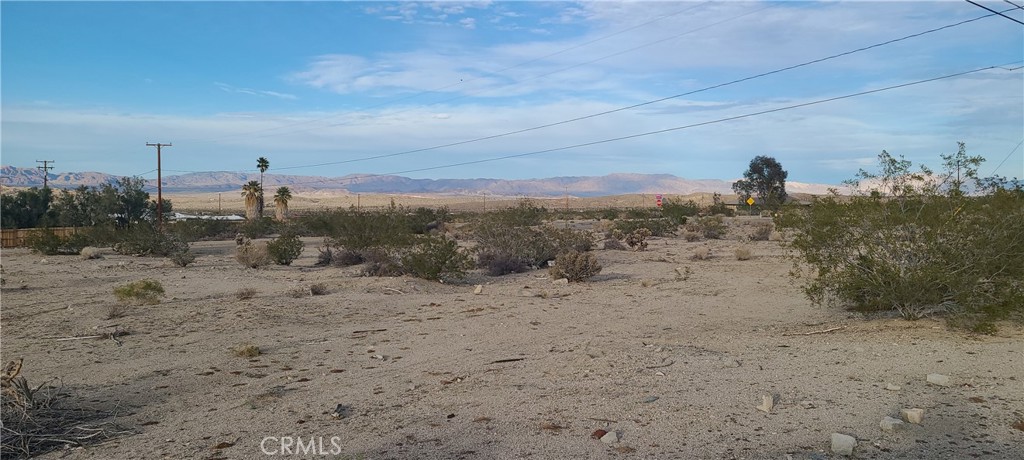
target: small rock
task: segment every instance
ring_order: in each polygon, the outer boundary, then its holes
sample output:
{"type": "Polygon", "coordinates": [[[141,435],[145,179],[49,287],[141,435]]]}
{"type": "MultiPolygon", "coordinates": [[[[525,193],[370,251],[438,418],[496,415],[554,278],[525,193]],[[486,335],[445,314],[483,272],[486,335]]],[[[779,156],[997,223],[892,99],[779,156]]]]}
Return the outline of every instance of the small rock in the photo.
{"type": "Polygon", "coordinates": [[[475,295],[479,295],[482,294],[483,290],[483,285],[476,285],[473,292],[475,295]]]}
{"type": "Polygon", "coordinates": [[[609,444],[613,444],[619,442],[619,434],[615,431],[610,431],[603,435],[600,439],[602,443],[609,444]]]}
{"type": "Polygon", "coordinates": [[[924,413],[923,409],[917,408],[910,408],[908,409],[903,409],[901,412],[901,417],[906,421],[910,423],[916,424],[920,424],[923,419],[923,415],[924,413]]]}
{"type": "Polygon", "coordinates": [[[664,372],[659,371],[654,374],[657,376],[665,376],[664,372]]]}
{"type": "Polygon", "coordinates": [[[382,361],[387,359],[387,357],[385,355],[375,354],[370,357],[373,359],[382,360],[382,361]]]}
{"type": "Polygon", "coordinates": [[[899,391],[903,388],[899,385],[896,385],[891,383],[887,383],[885,389],[889,391],[899,391]]]}
{"type": "Polygon", "coordinates": [[[646,403],[652,403],[660,399],[658,396],[648,396],[650,397],[647,397],[641,402],[646,403]]]}
{"type": "Polygon", "coordinates": [[[816,407],[816,406],[813,401],[805,400],[804,401],[800,401],[799,405],[805,409],[811,409],[816,407]]]}
{"type": "Polygon", "coordinates": [[[891,417],[887,416],[882,419],[880,423],[880,427],[882,431],[889,432],[893,432],[905,428],[905,423],[901,420],[891,417]]]}
{"type": "Polygon", "coordinates": [[[334,418],[343,418],[344,416],[345,410],[345,406],[342,404],[337,404],[335,411],[330,415],[334,418]]]}
{"type": "Polygon", "coordinates": [[[598,429],[593,432],[592,431],[591,438],[596,439],[600,439],[605,435],[607,434],[607,431],[602,429],[598,429]]]}
{"type": "Polygon", "coordinates": [[[831,433],[831,450],[835,453],[840,455],[849,456],[853,454],[853,451],[857,444],[856,438],[848,435],[837,433],[831,433]]]}
{"type": "Polygon", "coordinates": [[[932,373],[927,375],[927,382],[935,385],[942,386],[948,386],[951,384],[950,377],[945,375],[932,373]]]}
{"type": "Polygon", "coordinates": [[[570,281],[566,278],[559,278],[561,279],[554,280],[553,279],[552,284],[559,285],[568,285],[570,281]]]}
{"type": "Polygon", "coordinates": [[[757,409],[767,413],[770,413],[774,406],[776,398],[775,395],[763,395],[761,404],[757,406],[757,409]]]}

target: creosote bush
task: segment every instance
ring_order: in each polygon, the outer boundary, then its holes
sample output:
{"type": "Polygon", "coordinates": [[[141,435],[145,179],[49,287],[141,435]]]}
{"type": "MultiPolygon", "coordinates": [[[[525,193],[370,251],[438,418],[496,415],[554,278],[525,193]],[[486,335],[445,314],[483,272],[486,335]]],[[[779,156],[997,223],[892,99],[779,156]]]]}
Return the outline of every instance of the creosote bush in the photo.
{"type": "Polygon", "coordinates": [[[239,288],[235,293],[236,299],[241,300],[247,300],[253,298],[259,292],[254,288],[239,288]]]}
{"type": "Polygon", "coordinates": [[[707,239],[720,239],[726,235],[727,227],[721,214],[720,215],[708,216],[692,220],[685,225],[685,231],[697,233],[707,239]]]}
{"type": "Polygon", "coordinates": [[[329,292],[328,286],[324,283],[315,283],[309,286],[309,291],[311,295],[316,296],[327,295],[329,292]]]}
{"type": "Polygon", "coordinates": [[[571,282],[578,282],[586,280],[600,273],[602,268],[593,253],[571,250],[557,256],[553,264],[549,269],[549,275],[554,279],[567,279],[571,282]]]}
{"type": "Polygon", "coordinates": [[[460,250],[457,243],[442,236],[422,237],[420,244],[401,257],[401,263],[405,272],[416,277],[431,280],[460,279],[465,277],[466,271],[472,264],[470,257],[460,250]]]}
{"type": "Polygon", "coordinates": [[[593,248],[594,242],[590,233],[567,229],[561,229],[550,227],[512,227],[504,225],[501,220],[480,222],[473,234],[477,241],[476,252],[478,266],[484,268],[493,276],[522,272],[532,268],[539,268],[555,258],[560,253],[570,250],[587,251],[593,248]]]}
{"type": "Polygon", "coordinates": [[[735,248],[734,254],[737,260],[742,261],[749,260],[752,256],[752,252],[750,248],[745,247],[735,248]]]}
{"type": "Polygon", "coordinates": [[[772,223],[763,223],[756,225],[753,231],[750,236],[750,241],[768,241],[774,229],[772,223]]]}
{"type": "Polygon", "coordinates": [[[301,255],[303,248],[303,243],[297,235],[290,233],[286,233],[268,242],[266,246],[269,257],[275,264],[282,265],[289,265],[301,255]]]}
{"type": "Polygon", "coordinates": [[[852,197],[827,196],[816,200],[809,208],[785,209],[775,222],[781,229],[790,230],[788,246],[796,252],[796,273],[806,275],[804,291],[814,303],[842,306],[861,311],[895,311],[910,320],[933,314],[948,314],[952,325],[972,329],[979,325],[984,333],[991,321],[1024,316],[1024,249],[1024,193],[1018,181],[1013,188],[992,180],[987,184],[976,177],[982,157],[967,157],[963,143],[956,155],[942,155],[944,172],[937,174],[925,168],[913,171],[911,162],[884,152],[879,156],[880,173],[859,172],[858,179],[873,184],[872,188],[852,197]]]}
{"type": "Polygon", "coordinates": [[[187,245],[185,247],[177,249],[168,255],[169,260],[177,266],[181,267],[185,267],[195,261],[196,257],[190,250],[187,245]]]}
{"type": "Polygon", "coordinates": [[[84,247],[88,245],[88,242],[84,235],[78,234],[63,237],[56,235],[51,229],[45,228],[33,233],[26,238],[26,245],[34,252],[44,255],[74,255],[79,254],[84,247]]]}
{"type": "Polygon", "coordinates": [[[162,285],[158,280],[150,279],[145,279],[114,288],[113,292],[118,300],[125,303],[144,304],[154,304],[159,303],[159,297],[163,296],[165,291],[162,285]]]}

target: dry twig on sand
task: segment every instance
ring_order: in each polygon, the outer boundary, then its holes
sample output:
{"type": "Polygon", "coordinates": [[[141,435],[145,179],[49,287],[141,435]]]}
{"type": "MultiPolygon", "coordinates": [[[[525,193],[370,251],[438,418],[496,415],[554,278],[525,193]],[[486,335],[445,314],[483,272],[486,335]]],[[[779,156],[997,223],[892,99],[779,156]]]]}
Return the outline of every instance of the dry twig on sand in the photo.
{"type": "Polygon", "coordinates": [[[811,335],[822,334],[832,332],[846,328],[848,326],[840,326],[823,330],[807,332],[803,333],[783,333],[782,336],[807,336],[811,335]]]}
{"type": "Polygon", "coordinates": [[[0,429],[0,458],[26,458],[39,455],[66,446],[79,446],[102,441],[127,432],[110,423],[92,424],[113,415],[104,411],[73,407],[63,404],[71,396],[64,391],[63,383],[55,385],[56,379],[44,383],[34,388],[30,386],[25,378],[19,376],[22,360],[18,359],[5,366],[2,378],[2,387],[0,415],[2,422],[0,429]]]}

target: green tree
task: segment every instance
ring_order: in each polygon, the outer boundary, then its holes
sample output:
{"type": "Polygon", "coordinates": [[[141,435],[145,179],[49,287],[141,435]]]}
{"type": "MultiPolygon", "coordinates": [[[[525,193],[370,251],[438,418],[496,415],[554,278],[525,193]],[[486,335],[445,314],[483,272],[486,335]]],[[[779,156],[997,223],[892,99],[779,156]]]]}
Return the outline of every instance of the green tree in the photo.
{"type": "Polygon", "coordinates": [[[292,196],[289,187],[283,186],[278,188],[274,196],[275,210],[275,217],[280,221],[286,220],[288,216],[288,203],[292,196]]]}
{"type": "Polygon", "coordinates": [[[740,197],[740,202],[745,202],[747,198],[754,197],[759,206],[771,209],[776,209],[784,203],[787,196],[785,189],[785,182],[788,174],[776,159],[766,156],[756,156],[750,163],[748,169],[744,174],[744,178],[732,184],[732,188],[740,197]]]}
{"type": "Polygon", "coordinates": [[[258,212],[258,205],[261,188],[259,183],[255,181],[251,181],[242,186],[242,195],[245,201],[246,214],[246,218],[250,220],[259,217],[258,212]]]}
{"type": "Polygon", "coordinates": [[[3,228],[29,228],[41,226],[50,226],[57,222],[56,212],[50,208],[53,200],[53,194],[51,189],[47,187],[43,188],[33,187],[27,190],[21,190],[14,194],[6,194],[0,195],[0,220],[3,228]]]}
{"type": "Polygon", "coordinates": [[[258,204],[258,213],[259,217],[263,217],[264,203],[263,182],[264,184],[264,174],[269,168],[269,161],[264,157],[259,157],[257,161],[257,167],[261,173],[259,185],[258,204]]]}

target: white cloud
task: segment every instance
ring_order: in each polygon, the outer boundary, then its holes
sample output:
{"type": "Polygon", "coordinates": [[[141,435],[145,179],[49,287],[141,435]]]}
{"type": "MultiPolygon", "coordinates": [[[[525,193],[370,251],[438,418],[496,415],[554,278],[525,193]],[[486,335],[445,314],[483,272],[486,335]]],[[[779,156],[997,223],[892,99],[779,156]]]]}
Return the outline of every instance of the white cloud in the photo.
{"type": "Polygon", "coordinates": [[[474,18],[468,17],[459,20],[459,24],[461,24],[464,28],[469,29],[475,29],[476,27],[476,19],[474,18]]]}
{"type": "Polygon", "coordinates": [[[239,87],[219,82],[214,82],[214,85],[221,89],[222,91],[230,93],[247,94],[257,96],[269,96],[281,99],[290,100],[294,100],[298,98],[295,95],[273,91],[265,90],[261,90],[239,87]]]}

